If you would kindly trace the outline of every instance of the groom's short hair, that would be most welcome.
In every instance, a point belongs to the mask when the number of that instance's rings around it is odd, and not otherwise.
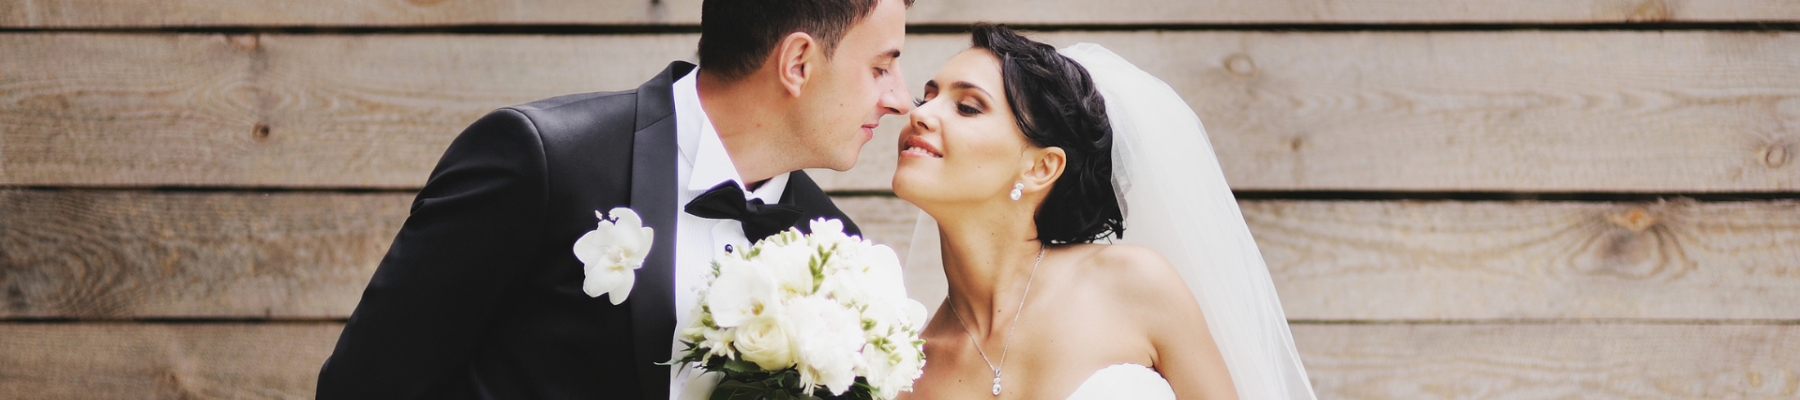
[[[701,34],[698,49],[699,61],[704,70],[729,82],[747,76],[759,68],[782,39],[793,32],[805,32],[817,40],[825,57],[830,58],[841,40],[853,26],[869,16],[882,0],[705,0],[702,5]],[[908,8],[914,0],[903,0]]]

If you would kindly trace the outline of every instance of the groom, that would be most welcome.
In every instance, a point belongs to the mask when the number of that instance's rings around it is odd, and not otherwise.
[[[851,234],[857,230],[800,168],[850,169],[883,115],[908,113],[910,106],[897,59],[904,40],[904,13],[911,0],[705,0],[697,66],[679,61],[634,90],[570,95],[497,110],[473,123],[451,144],[412,205],[412,211],[372,279],[319,375],[319,399],[671,399],[687,380],[681,369],[656,365],[673,357],[676,324],[696,305],[695,294],[715,252],[741,248],[769,233],[821,217],[843,219]],[[583,292],[583,265],[572,252],[576,239],[597,226],[595,213],[617,207],[633,208],[654,231],[653,245],[624,303],[614,306],[611,296],[591,297]],[[769,212],[765,202],[797,207],[798,213]],[[683,209],[712,210],[704,218]]]

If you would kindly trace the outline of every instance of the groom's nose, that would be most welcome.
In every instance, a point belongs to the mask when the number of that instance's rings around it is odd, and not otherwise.
[[[906,88],[904,76],[897,66],[891,73],[893,78],[887,80],[878,104],[881,109],[889,114],[904,115],[910,112],[913,107],[909,93]]]

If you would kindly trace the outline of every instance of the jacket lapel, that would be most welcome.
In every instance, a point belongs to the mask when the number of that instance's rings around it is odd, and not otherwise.
[[[676,127],[671,87],[673,82],[693,70],[694,65],[677,61],[637,90],[637,112],[632,155],[630,205],[654,231],[654,242],[642,268],[636,271],[636,282],[626,303],[631,307],[634,352],[639,376],[640,391],[646,400],[665,400],[669,397],[668,382],[670,367],[655,364],[670,359],[675,327],[674,294],[674,261],[677,219],[677,158]]]

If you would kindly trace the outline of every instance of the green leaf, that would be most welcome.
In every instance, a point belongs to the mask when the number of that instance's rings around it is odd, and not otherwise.
[[[723,367],[726,371],[748,374],[762,372],[762,368],[752,362],[740,360],[729,360],[724,363]]]

